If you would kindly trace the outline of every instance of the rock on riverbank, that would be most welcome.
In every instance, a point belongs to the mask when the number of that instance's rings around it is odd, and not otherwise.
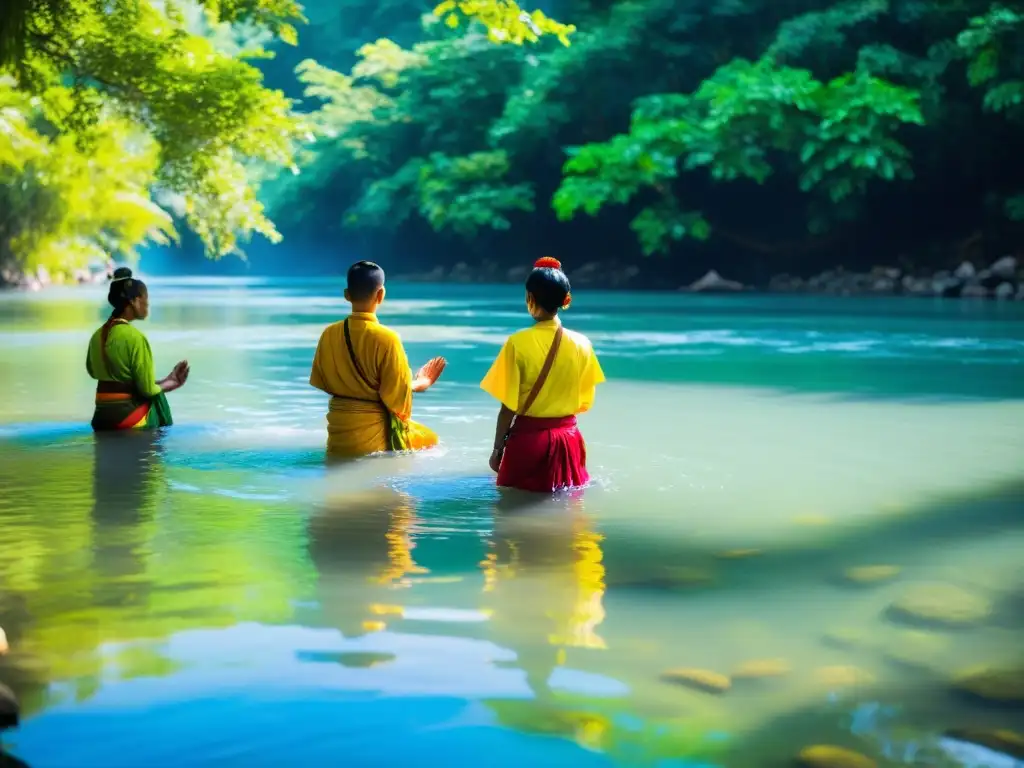
[[[614,262],[587,262],[575,268],[568,268],[568,274],[574,288],[614,289],[665,289],[696,293],[735,293],[751,291],[787,294],[812,294],[846,296],[897,296],[1008,300],[1024,300],[1024,267],[1015,256],[1006,256],[981,269],[965,261],[953,270],[927,271],[906,271],[893,267],[876,267],[867,272],[850,272],[841,268],[831,269],[810,277],[781,274],[774,276],[764,285],[746,285],[712,269],[698,279],[681,286],[651,275],[636,265],[623,266]],[[522,283],[530,271],[527,265],[505,270],[492,261],[476,265],[460,262],[451,268],[437,267],[424,272],[396,275],[394,279],[413,282],[474,284],[479,283]]]
[[[775,293],[805,293],[835,295],[900,295],[922,297],[1010,300],[1024,300],[1024,267],[1015,256],[1006,256],[979,270],[972,262],[966,261],[953,270],[942,270],[934,272],[906,271],[889,267],[877,267],[866,273],[848,272],[841,268],[826,271],[807,279],[784,274],[773,277],[769,283],[768,290]]]

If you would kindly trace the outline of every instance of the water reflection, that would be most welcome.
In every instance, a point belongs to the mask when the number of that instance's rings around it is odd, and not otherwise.
[[[492,612],[491,629],[494,642],[515,652],[516,660],[510,664],[523,670],[534,701],[493,700],[488,703],[503,724],[527,731],[569,736],[588,748],[598,747],[611,723],[606,717],[552,689],[553,674],[568,663],[570,650],[605,650],[606,643],[597,630],[605,615],[602,601],[605,589],[601,538],[585,512],[581,492],[552,501],[508,493],[495,506],[494,530],[489,550],[481,565],[484,572],[484,606]]]
[[[93,527],[91,567],[104,585],[103,594],[100,604],[125,608],[144,606],[148,600],[146,572],[147,541],[150,536],[160,489],[165,486],[162,458],[161,433],[150,430],[141,430],[137,432],[96,434],[94,443],[92,523]]]
[[[409,586],[409,576],[426,572],[413,560],[411,530],[415,517],[415,502],[409,494],[382,487],[356,493],[336,494],[311,516],[308,528],[308,553],[317,573],[317,594],[323,619],[328,625],[339,629],[346,638],[354,638],[385,629],[390,621],[402,615],[403,607],[396,603],[397,590]]]

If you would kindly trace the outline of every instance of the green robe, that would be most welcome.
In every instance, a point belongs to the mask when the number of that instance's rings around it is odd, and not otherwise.
[[[103,349],[103,328],[98,329],[90,340],[86,362],[86,370],[90,376],[100,382],[117,382],[131,388],[130,399],[111,399],[98,393],[92,424],[93,430],[142,429],[170,426],[173,422],[169,405],[165,396],[156,380],[154,363],[151,348],[145,336],[128,322],[117,322],[110,327],[106,342],[106,355]]]

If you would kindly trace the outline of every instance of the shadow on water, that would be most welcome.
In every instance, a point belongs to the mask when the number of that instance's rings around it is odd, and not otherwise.
[[[684,540],[659,538],[655,532],[609,526],[608,568],[613,575],[609,589],[674,589],[711,586],[746,587],[769,590],[780,586],[779,582],[836,577],[844,568],[886,562],[908,564],[936,549],[1024,530],[1024,520],[1019,512],[1024,506],[1024,479],[1008,481],[984,490],[936,499],[928,504],[884,515],[868,523],[827,528],[812,543],[761,550],[722,551]]]

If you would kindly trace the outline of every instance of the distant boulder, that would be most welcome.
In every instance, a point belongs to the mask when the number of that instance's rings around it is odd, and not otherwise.
[[[723,278],[715,270],[711,270],[702,277],[684,289],[692,292],[715,293],[731,293],[745,290],[745,287],[741,283]]]

